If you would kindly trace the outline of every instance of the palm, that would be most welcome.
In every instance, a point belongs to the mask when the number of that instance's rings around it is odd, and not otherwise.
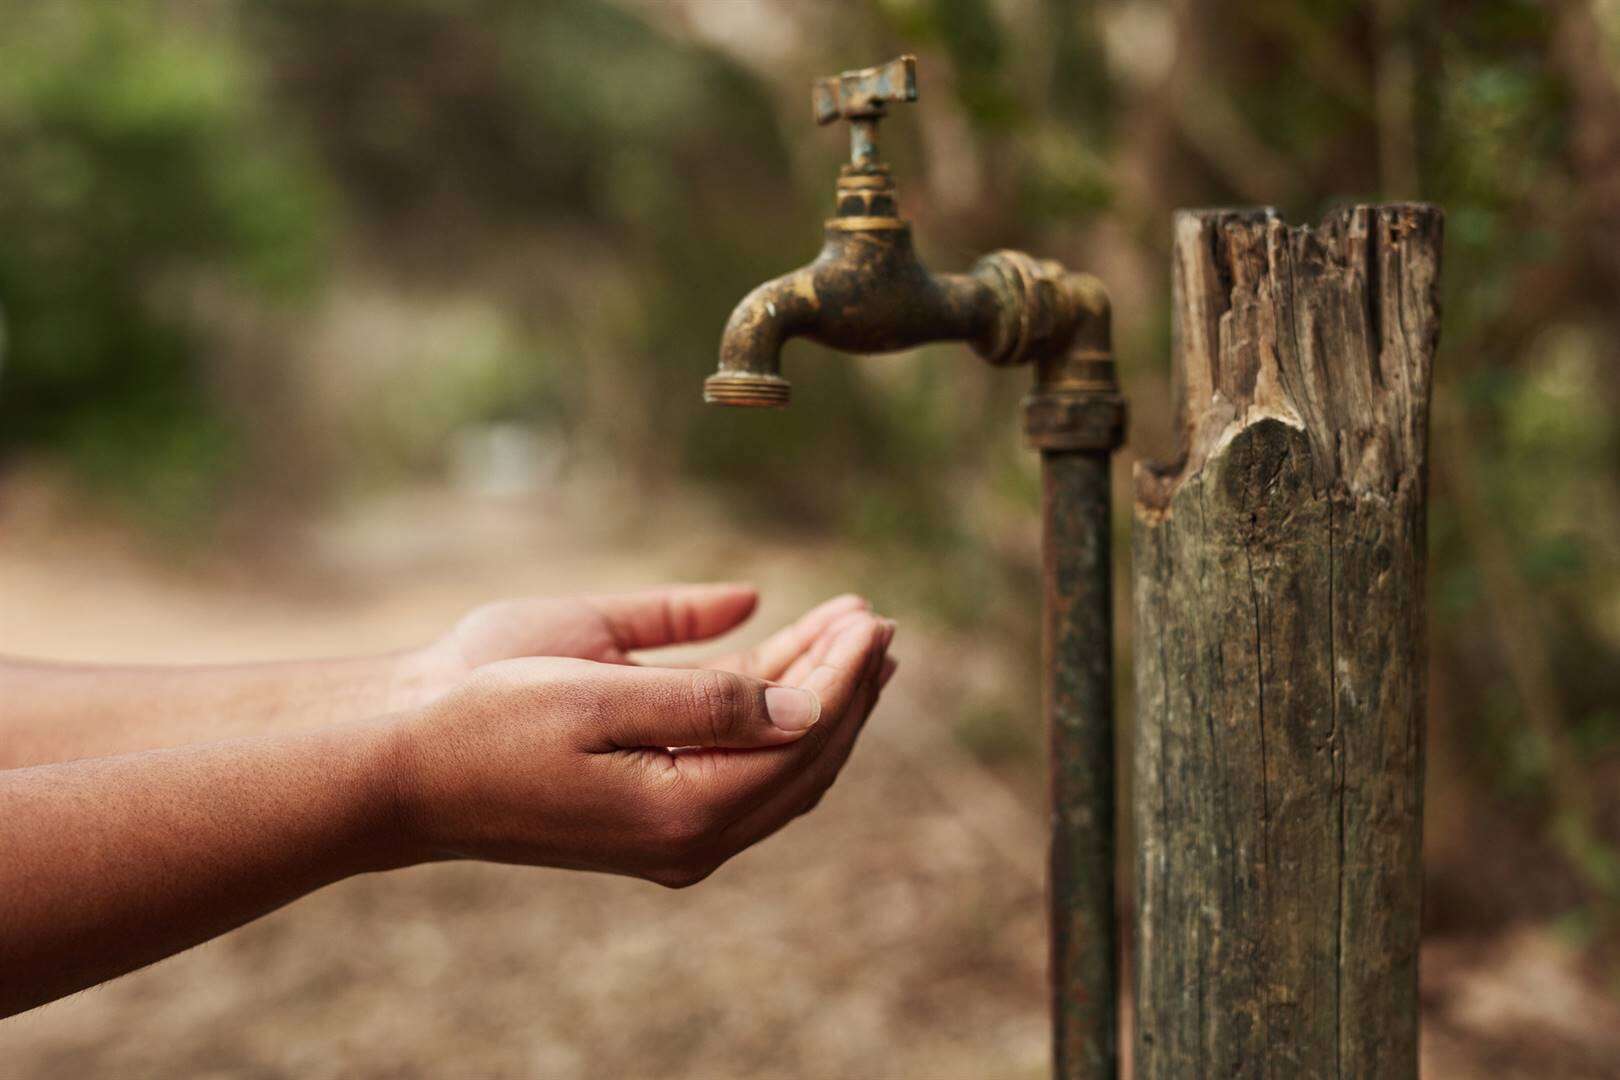
[[[746,619],[756,605],[753,590],[734,586],[685,586],[617,596],[502,601],[482,607],[465,616],[436,647],[444,651],[448,662],[465,671],[502,660],[534,656],[570,657],[608,663],[634,663],[633,651],[707,639],[728,631]],[[728,670],[762,679],[794,682],[808,675],[818,645],[837,624],[852,613],[868,611],[864,599],[843,595],[817,606],[755,647],[713,658],[700,666]]]
[[[546,599],[497,602],[474,610],[457,624],[446,640],[469,670],[501,660],[533,656],[556,656],[617,663],[626,662],[628,658],[606,614],[587,599]]]

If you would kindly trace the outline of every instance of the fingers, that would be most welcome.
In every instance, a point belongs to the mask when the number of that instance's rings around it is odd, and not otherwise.
[[[886,653],[895,629],[892,621],[882,620],[877,637],[867,657],[854,695],[839,722],[827,724],[820,733],[822,744],[815,755],[807,759],[733,828],[733,841],[739,850],[767,837],[796,817],[811,809],[835,780],[847,761],[885,682],[894,669]],[[791,749],[794,754],[801,753],[807,745],[803,743]],[[832,660],[833,652],[829,650],[828,663]]]
[[[714,659],[703,666],[738,671],[758,678],[774,680],[780,679],[789,666],[803,655],[834,622],[846,615],[870,610],[865,598],[852,594],[845,594],[826,601],[807,612],[792,624],[778,631],[755,647],[745,651]]]
[[[752,586],[740,584],[703,584],[674,586],[621,594],[587,597],[582,600],[599,612],[607,624],[618,648],[624,652],[703,640],[717,636],[736,627],[752,614],[757,604],[758,593]]]
[[[776,802],[784,790],[800,792],[792,801],[804,803],[816,784],[825,787],[849,751],[870,704],[889,632],[887,621],[865,614],[851,617],[841,631],[823,644],[821,659],[807,683],[821,702],[821,718],[808,737],[792,745],[742,754],[697,754],[676,757],[678,764],[708,802],[734,806],[739,817],[750,815],[761,805]],[[735,819],[739,835],[758,831],[742,828],[743,820]],[[783,821],[798,810],[783,810]]]
[[[853,624],[852,628],[832,638],[825,653],[816,660],[815,665],[798,685],[818,696],[833,714],[842,716],[856,696],[864,691],[866,683],[874,679],[894,630],[893,621],[868,617]],[[859,672],[855,678],[849,678],[852,671]]]
[[[865,618],[872,618],[869,612],[853,611],[837,616],[806,650],[793,660],[777,680],[790,685],[800,685],[823,660],[827,654],[829,648],[839,635]]]
[[[579,726],[586,751],[599,752],[644,748],[703,747],[735,750],[778,746],[797,741],[819,721],[825,707],[817,695],[805,689],[775,685],[737,673],[707,669],[671,669],[603,664],[584,664],[565,684],[585,703],[589,721]]]

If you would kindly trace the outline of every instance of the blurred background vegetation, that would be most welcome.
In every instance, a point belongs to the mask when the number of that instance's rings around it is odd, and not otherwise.
[[[917,51],[922,99],[885,125],[885,145],[926,259],[950,270],[997,246],[1020,246],[1102,274],[1116,294],[1118,351],[1134,407],[1133,453],[1169,454],[1167,245],[1171,210],[1181,205],[1272,204],[1298,222],[1349,199],[1430,199],[1448,210],[1444,327],[1433,438],[1430,926],[1476,930],[1522,918],[1557,920],[1613,978],[1620,974],[1620,48],[1620,2],[1226,0],[903,0],[833,5],[715,0],[0,0],[0,309],[0,469],[46,475],[157,536],[178,560],[221,538],[274,539],[295,522],[399,485],[460,483],[499,492],[577,481],[656,520],[655,492],[689,491],[756,529],[816,537],[860,552],[874,589],[1015,658],[1034,650],[1036,473],[1013,422],[1023,382],[944,348],[856,365],[789,348],[796,407],[772,416],[704,411],[698,392],[729,308],[749,287],[813,255],[845,137],[811,125],[806,90],[812,77]],[[1040,739],[1031,683],[965,705],[955,735],[990,766],[1039,785]]]

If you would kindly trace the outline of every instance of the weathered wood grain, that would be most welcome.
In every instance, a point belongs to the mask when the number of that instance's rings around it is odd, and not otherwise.
[[[1421,898],[1420,835],[1424,713],[1426,432],[1431,372],[1439,325],[1437,287],[1443,215],[1433,206],[1403,205],[1348,207],[1313,229],[1287,227],[1272,211],[1184,211],[1175,219],[1174,348],[1182,445],[1179,461],[1138,469],[1135,522],[1137,720],[1133,796],[1138,839],[1135,1068],[1142,1077],[1263,1076],[1415,1077],[1417,1069],[1417,958]]]

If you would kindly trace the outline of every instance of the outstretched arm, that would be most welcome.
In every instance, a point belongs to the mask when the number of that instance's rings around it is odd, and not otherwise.
[[[435,859],[470,857],[630,874],[674,886],[694,883],[733,855],[812,807],[842,766],[890,668],[884,659],[893,627],[860,610],[834,618],[772,681],[713,669],[662,669],[558,659],[513,660],[491,665],[436,703],[380,721],[0,772],[0,1016],[18,1012],[179,951],[345,876]]]
[[[183,666],[103,666],[49,663],[0,657],[0,769],[261,735],[301,731],[421,707],[441,696],[485,663],[530,656],[561,656],[627,664],[630,651],[703,640],[733,629],[754,611],[758,594],[745,585],[690,585],[611,595],[506,601],[478,608],[429,645],[383,656],[255,664]],[[864,601],[850,595],[824,604],[756,649],[721,663],[757,677],[775,677],[768,669],[776,656],[792,652],[836,615],[865,607]]]
[[[413,651],[385,656],[235,665],[145,666],[80,665],[0,658],[0,770],[93,757],[275,733],[288,733],[378,716],[425,703],[444,689],[419,664]]]
[[[10,1015],[139,967],[229,930],[315,889],[360,871],[402,863],[393,820],[389,739],[385,725],[370,725],[142,753],[0,772],[0,891],[6,910],[0,925],[0,1015]]]

